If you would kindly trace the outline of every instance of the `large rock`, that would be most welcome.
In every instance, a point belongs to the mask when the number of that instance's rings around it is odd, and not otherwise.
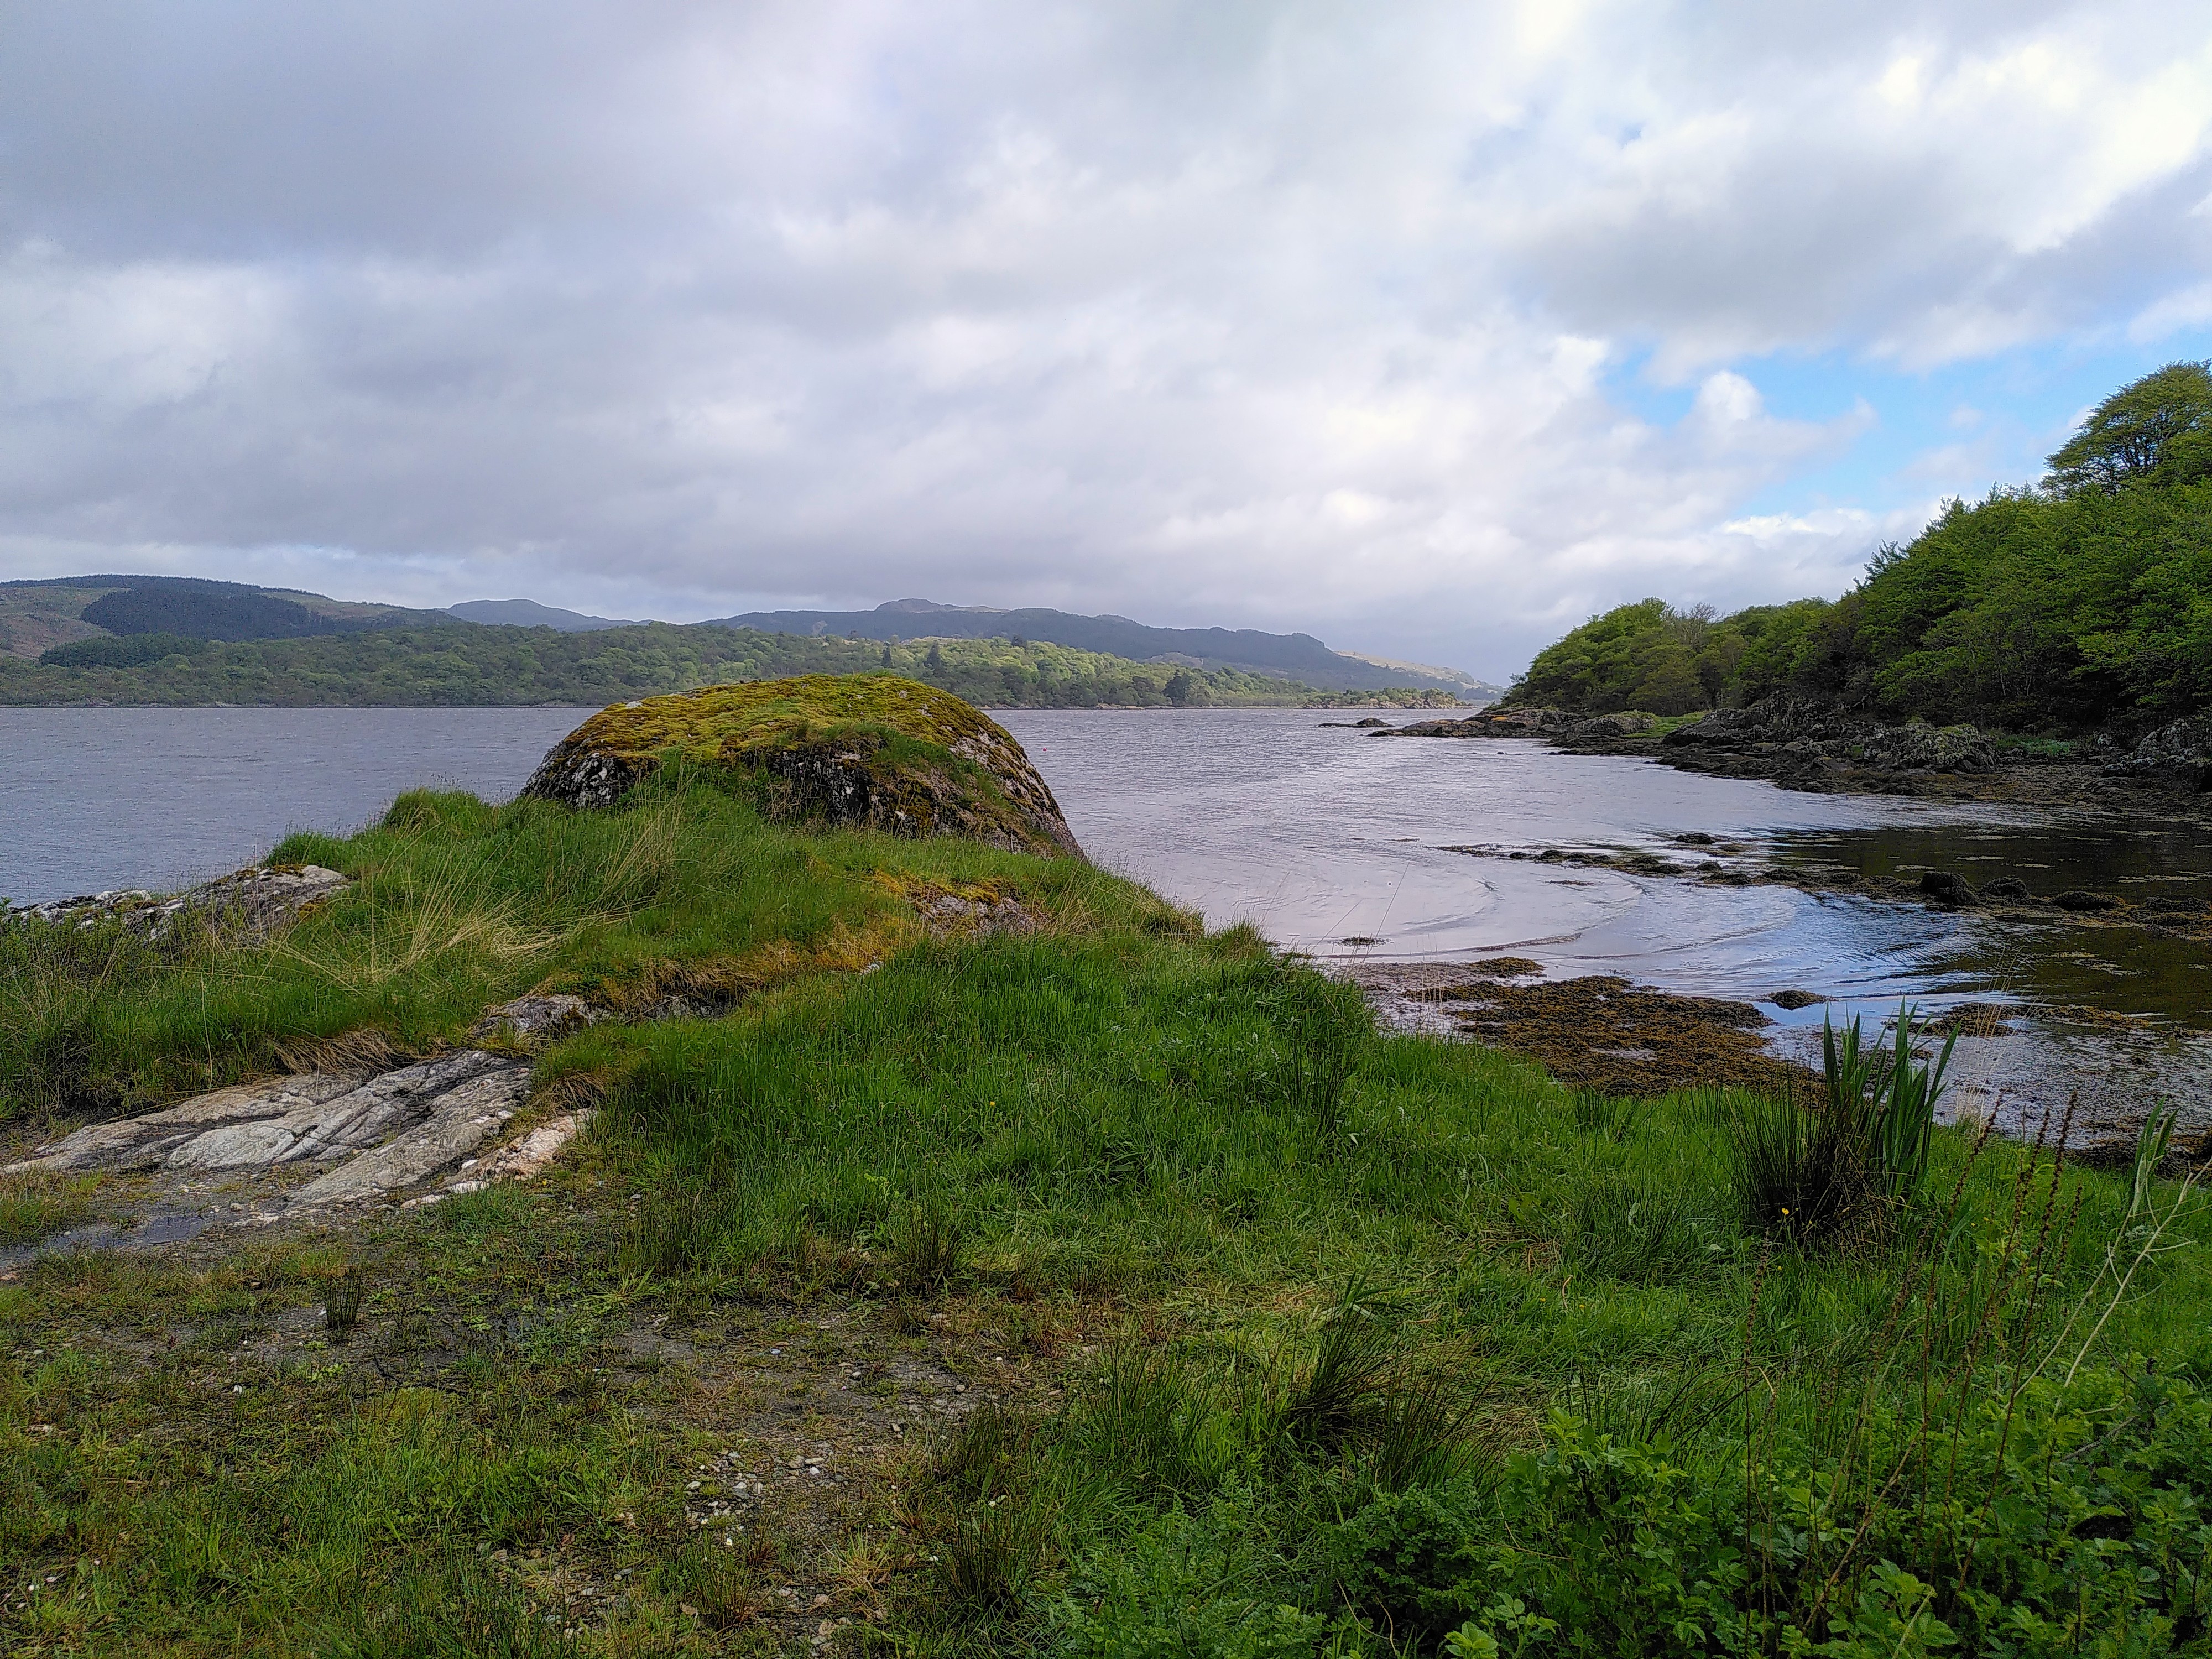
[[[903,836],[961,836],[1013,851],[1082,856],[1049,789],[1012,736],[969,704],[945,692],[890,675],[817,676],[724,685],[611,706],[594,715],[552,750],[526,787],[526,794],[581,808],[609,807],[664,764],[679,761],[732,774],[751,784],[769,816],[785,821],[874,828]]]
[[[2177,720],[2155,731],[2142,740],[2130,755],[2104,769],[2110,775],[2140,778],[2194,793],[2212,789],[2212,714]]]
[[[1777,696],[1741,708],[1715,710],[1669,732],[1662,741],[1667,748],[1747,750],[1771,745],[1811,744],[1825,749],[1827,745],[1861,742],[1875,728],[1824,704],[1786,696]]]
[[[527,1066],[483,1050],[464,1050],[373,1077],[313,1074],[233,1086],[139,1118],[88,1126],[0,1173],[88,1170],[210,1172],[347,1160],[368,1150],[425,1138],[442,1145],[454,1138],[456,1122],[471,1132],[512,1112],[527,1090]]]
[[[1916,721],[1903,726],[1875,727],[1851,757],[1862,765],[1892,771],[1918,770],[1976,773],[1995,769],[1995,755],[1978,730],[1971,725],[1936,727]]]

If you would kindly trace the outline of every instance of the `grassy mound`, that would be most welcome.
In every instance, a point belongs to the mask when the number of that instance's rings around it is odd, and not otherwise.
[[[739,684],[615,705],[593,716],[550,752],[525,793],[584,807],[609,805],[666,763],[680,762],[746,781],[772,818],[872,827],[909,837],[955,835],[1012,850],[1080,855],[1054,798],[1015,738],[971,705],[945,692],[890,675],[811,676]]]

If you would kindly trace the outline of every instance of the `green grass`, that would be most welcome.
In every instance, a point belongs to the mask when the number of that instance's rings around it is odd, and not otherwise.
[[[347,1357],[318,1344],[334,1259],[287,1244],[179,1268],[100,1257],[44,1261],[0,1291],[0,1558],[56,1584],[5,1597],[0,1637],[23,1652],[710,1652],[805,1645],[812,1615],[763,1613],[794,1577],[860,1617],[838,1644],[903,1654],[1430,1653],[1929,1652],[2034,1653],[2203,1651],[2212,1478],[2212,1324],[2203,1208],[2175,1183],[2063,1169],[2033,1148],[1937,1130],[1908,1224],[1808,1251],[1745,1207],[1727,1097],[1605,1103],[1480,1048],[1376,1036],[1351,994],[1273,956],[1248,931],[1200,937],[1177,913],[1098,872],[955,844],[786,834],[732,798],[660,781],[604,817],[417,795],[354,841],[287,846],[363,878],[355,895],[259,952],[198,942],[119,970],[88,942],[37,984],[106,988],[78,1051],[128,1091],[250,1069],[295,1031],[422,1046],[524,987],[721,984],[743,996],[722,1018],[593,1026],[550,1051],[540,1079],[589,1078],[607,1097],[596,1138],[550,1191],[492,1190],[341,1240],[374,1285]],[[869,1477],[874,1507],[833,1535],[787,1522],[721,1555],[682,1522],[683,1480],[740,1382],[765,1436],[802,1380],[765,1357],[832,1328],[851,1332],[843,1364],[925,1354],[1003,1396]],[[956,942],[921,938],[898,893],[914,880],[998,884],[1050,917],[1040,932]],[[830,1434],[839,1405],[816,1393],[806,1434]]]
[[[858,968],[920,933],[902,891],[929,883],[1030,894],[1040,908],[1167,915],[1159,903],[1078,863],[1018,860],[958,841],[800,835],[765,826],[748,803],[708,783],[668,777],[639,791],[616,813],[581,814],[531,801],[495,810],[465,794],[419,792],[401,797],[377,827],[346,840],[297,834],[274,850],[275,860],[322,863],[355,878],[356,885],[263,948],[241,950],[187,928],[150,944],[118,925],[80,930],[0,921],[0,1121],[112,1114],[313,1060],[317,1044],[368,1032],[403,1053],[458,1040],[486,1006],[533,988],[577,991],[622,1008],[677,994],[724,1000],[820,967]]]

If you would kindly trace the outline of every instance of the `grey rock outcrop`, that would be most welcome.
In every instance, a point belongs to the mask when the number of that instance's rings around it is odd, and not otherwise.
[[[2176,720],[2146,736],[2130,754],[2104,768],[2108,775],[2136,778],[2191,793],[2202,793],[2212,787],[2212,714]]]
[[[568,993],[526,995],[488,1010],[469,1033],[477,1041],[500,1039],[528,1046],[549,1042],[603,1018],[604,1011],[595,1009],[582,998]]]
[[[1540,738],[1565,734],[1583,722],[1559,709],[1514,708],[1456,718],[1421,720],[1370,732],[1372,737],[1504,738]]]
[[[351,883],[342,872],[312,865],[251,866],[164,899],[143,890],[118,890],[58,900],[8,913],[84,927],[111,919],[158,939],[182,916],[196,915],[230,937],[249,940],[265,938],[308,908],[346,890]]]
[[[1780,769],[1815,768],[1823,763],[1874,771],[1984,772],[1996,767],[1996,757],[1983,733],[1970,725],[1936,727],[1917,720],[1894,726],[1868,721],[1832,707],[1798,698],[1776,697],[1739,709],[1719,709],[1668,733],[1661,745],[1670,750],[1725,754],[1763,759]]]
[[[230,1087],[139,1118],[88,1126],[4,1171],[164,1171],[194,1175],[265,1170],[301,1163],[337,1164],[338,1168],[291,1194],[293,1203],[321,1203],[386,1192],[414,1183],[467,1156],[512,1116],[528,1092],[526,1064],[472,1048],[373,1077],[315,1074]]]

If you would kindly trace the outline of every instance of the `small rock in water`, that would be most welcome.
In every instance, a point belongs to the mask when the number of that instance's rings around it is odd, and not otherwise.
[[[2109,896],[2083,890],[2071,890],[2057,894],[2050,902],[2056,907],[2069,912],[2079,913],[2106,912],[2118,908],[2121,902]]]
[[[1785,1010],[1793,1011],[1824,1003],[1828,1000],[1825,996],[1799,988],[1789,988],[1775,994],[1768,1000]]]
[[[1923,873],[1918,884],[1921,893],[1940,903],[1954,906],[1972,905],[1978,897],[1974,890],[1964,878],[1951,872],[1930,870]]]

